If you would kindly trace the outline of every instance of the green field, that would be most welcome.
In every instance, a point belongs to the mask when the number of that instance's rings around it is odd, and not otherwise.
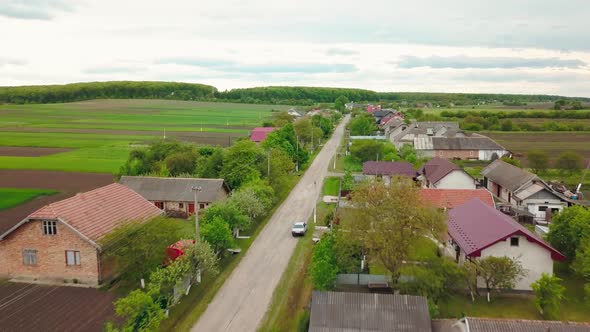
[[[157,100],[110,100],[106,99],[60,104],[0,105],[0,146],[73,148],[72,151],[38,157],[0,155],[0,169],[30,169],[93,172],[116,172],[126,159],[130,150],[135,146],[164,136],[177,138],[203,144],[226,145],[237,137],[246,136],[249,130],[271,117],[273,112],[288,110],[289,106]]]
[[[56,191],[49,190],[35,189],[4,188],[0,188],[0,210],[7,209],[21,204],[31,200],[39,196],[46,195],[50,195],[56,193]]]

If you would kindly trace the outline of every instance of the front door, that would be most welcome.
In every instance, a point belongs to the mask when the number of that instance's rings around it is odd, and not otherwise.
[[[195,206],[194,203],[189,203],[188,206],[188,213],[190,214],[194,214],[195,210]]]

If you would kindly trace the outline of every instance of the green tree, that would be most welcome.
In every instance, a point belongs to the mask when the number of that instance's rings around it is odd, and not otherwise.
[[[508,119],[503,119],[501,123],[501,130],[504,131],[510,131],[514,130],[514,125],[512,121]]]
[[[187,247],[181,259],[186,260],[189,266],[189,270],[196,276],[198,274],[205,274],[213,276],[217,275],[219,272],[219,259],[216,255],[212,247],[206,241],[200,241]]]
[[[556,167],[562,170],[567,172],[572,173],[581,169],[582,165],[582,159],[580,155],[574,152],[570,151],[565,151],[560,154],[556,160]]]
[[[255,143],[248,140],[239,140],[225,152],[223,166],[220,174],[232,189],[237,189],[244,183],[259,179],[261,175],[261,171],[265,157],[264,151],[257,145]]]
[[[346,171],[342,179],[342,190],[344,190],[349,191],[353,189],[354,183],[354,179],[351,171]]]
[[[249,217],[250,220],[253,220],[260,216],[264,216],[266,214],[266,210],[264,204],[259,199],[256,194],[252,189],[248,188],[241,188],[240,190],[234,191],[229,199],[229,204],[235,205],[242,213]]]
[[[551,245],[562,253],[571,261],[575,258],[577,249],[580,247],[583,239],[590,237],[590,223],[587,221],[590,220],[590,210],[580,206],[573,206],[564,209],[555,216],[554,216],[551,224],[549,225],[550,231],[547,238]]]
[[[314,247],[310,272],[311,278],[315,289],[324,290],[332,289],[338,272],[338,268],[336,264],[336,257],[333,248],[333,238],[331,234],[327,233],[322,238]]]
[[[361,264],[363,249],[360,241],[349,236],[348,233],[340,231],[338,228],[334,228],[333,233],[333,240],[332,249],[335,255],[338,271],[344,273],[359,273],[361,268]]]
[[[281,150],[277,149],[271,149],[268,155],[270,159],[270,172],[268,177],[268,181],[272,187],[275,192],[281,192],[287,189],[288,185],[288,178],[289,174],[293,172],[295,168],[295,164],[291,157]]]
[[[357,136],[374,135],[377,130],[377,126],[375,120],[373,116],[367,113],[363,113],[350,120],[349,124],[350,128],[350,134],[353,136]]]
[[[585,237],[581,239],[579,247],[576,250],[575,259],[572,265],[573,270],[579,275],[586,279],[590,281],[590,237]]]
[[[217,148],[209,155],[205,156],[201,154],[201,159],[197,162],[196,175],[202,178],[219,178],[223,167],[224,157],[224,150],[221,148]]]
[[[200,221],[204,224],[212,223],[215,219],[219,218],[225,222],[231,230],[235,233],[239,230],[248,230],[252,221],[237,205],[227,201],[217,202],[204,210],[204,214]]]
[[[208,243],[218,255],[222,255],[222,252],[229,248],[233,247],[235,244],[230,227],[227,222],[219,217],[216,217],[212,220],[202,225],[200,230],[202,239]]]
[[[275,202],[276,195],[274,190],[267,182],[260,180],[256,181],[250,182],[244,185],[242,189],[246,189],[252,190],[260,202],[264,205],[265,209],[270,210]]]
[[[513,289],[516,283],[526,275],[521,263],[518,260],[510,258],[506,256],[501,257],[489,256],[476,261],[477,275],[484,281],[487,292],[487,300],[490,301],[490,293],[494,290],[508,290]]]
[[[273,123],[275,127],[282,127],[293,122],[294,118],[292,115],[288,114],[288,112],[278,112],[280,113],[275,113],[273,116]]]
[[[404,270],[404,274],[410,277],[409,281],[401,284],[400,288],[404,293],[408,294],[425,296],[432,300],[435,304],[448,299],[457,293],[465,290],[465,271],[451,259],[437,257],[424,262],[424,265],[413,265],[409,266]]]
[[[375,140],[355,140],[353,144],[350,149],[351,156],[358,160],[358,161],[363,162],[380,159],[378,160],[383,160],[385,152],[385,144],[379,141]]]
[[[107,331],[136,332],[148,332],[157,331],[162,321],[166,318],[164,310],[154,300],[149,294],[141,290],[133,290],[128,296],[121,298],[114,302],[115,309],[115,313],[124,320],[120,329],[116,328],[111,324],[107,324]]]
[[[349,101],[349,100],[346,96],[342,95],[335,99],[334,105],[335,109],[336,109],[342,112],[345,110],[345,103],[346,105]]]
[[[559,283],[562,281],[560,278],[543,273],[540,279],[531,284],[531,287],[535,294],[535,305],[539,310],[543,317],[549,319],[558,319],[559,315],[560,304],[564,297],[565,288]]]
[[[169,155],[165,158],[164,162],[171,176],[178,176],[179,174],[186,173],[193,174],[195,170],[196,162],[196,154],[192,153],[191,154],[182,152],[176,152]]]
[[[311,143],[313,127],[311,119],[308,117],[304,117],[295,121],[293,124],[294,129],[296,134],[302,142],[307,143]]]
[[[424,236],[441,239],[446,229],[444,213],[427,205],[422,199],[419,191],[414,182],[406,177],[394,177],[389,186],[377,181],[364,183],[358,186],[352,195],[352,202],[356,208],[351,212],[349,216],[341,221],[341,227],[362,244],[374,258],[378,259],[385,268],[389,270],[395,281],[399,278],[402,262],[408,259],[413,245]]]
[[[548,168],[549,160],[548,155],[544,151],[540,150],[532,150],[527,153],[527,159],[530,167],[534,173],[539,173],[544,172]]]

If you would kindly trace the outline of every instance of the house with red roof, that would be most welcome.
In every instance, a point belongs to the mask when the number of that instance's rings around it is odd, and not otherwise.
[[[275,130],[277,130],[277,128],[273,127],[256,127],[251,131],[250,136],[250,140],[254,142],[259,143],[265,140],[269,133],[270,133]]]
[[[419,171],[420,175],[418,179],[421,181],[424,188],[453,189],[476,189],[476,180],[472,177],[459,166],[446,159],[435,157],[427,162]]]
[[[17,224],[0,235],[0,277],[19,279],[29,281],[44,281],[57,282],[61,284],[78,283],[96,286],[114,276],[112,262],[103,256],[103,249],[100,244],[100,240],[119,226],[132,221],[143,221],[162,215],[163,211],[126,186],[115,183],[84,193],[80,193],[73,197],[49,204],[34,212]]]
[[[420,193],[423,200],[435,207],[446,210],[448,209],[452,209],[461,205],[472,199],[476,198],[480,200],[485,204],[491,207],[496,208],[492,194],[488,191],[484,189],[437,189],[423,188]]]
[[[363,163],[363,175],[364,175],[371,179],[378,179],[383,180],[385,184],[390,184],[393,176],[405,176],[409,177],[413,179],[417,177],[417,172],[409,162],[399,162],[377,161],[368,161]]]
[[[530,285],[541,277],[541,273],[553,274],[553,262],[565,260],[565,256],[553,248],[537,235],[508,216],[477,198],[475,198],[463,204],[452,209],[448,213],[448,231],[450,248],[455,259],[460,263],[480,259],[491,256],[500,257],[506,256],[519,261],[526,273],[515,285],[515,290],[531,290]]]

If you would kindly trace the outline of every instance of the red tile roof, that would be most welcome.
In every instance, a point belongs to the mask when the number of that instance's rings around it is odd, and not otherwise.
[[[376,161],[368,161],[363,164],[363,174],[368,175],[385,175],[389,176],[396,175],[403,175],[413,177],[417,175],[416,171],[410,163],[406,162],[398,162]]]
[[[504,214],[498,210],[486,204],[477,198],[473,199],[451,210],[448,214],[448,233],[451,237],[468,256],[479,257],[482,250],[491,246],[496,243],[516,235],[525,236],[529,242],[534,242],[538,244],[551,252],[551,255],[554,260],[564,260],[565,256],[545,242],[536,235],[510,217]]]
[[[461,205],[473,198],[477,198],[489,206],[495,208],[494,200],[491,193],[484,189],[421,189],[422,198],[436,207],[441,208],[446,208],[451,209]]]
[[[455,170],[463,170],[459,166],[445,159],[437,157],[434,157],[427,162],[419,171],[430,183],[434,184],[438,182],[448,174]]]
[[[161,215],[163,212],[134,191],[118,183],[114,183],[88,192],[78,194],[70,198],[50,204],[29,215],[28,219],[60,219],[86,237],[95,242],[118,226],[128,221],[144,220]]]
[[[277,129],[278,128],[272,127],[257,127],[252,130],[250,137],[251,141],[256,142],[261,142],[265,140],[269,133]]]

